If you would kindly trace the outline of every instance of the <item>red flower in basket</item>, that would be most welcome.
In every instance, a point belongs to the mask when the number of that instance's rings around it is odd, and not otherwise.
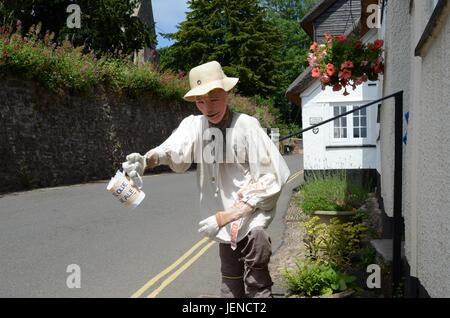
[[[312,77],[316,78],[320,77],[320,70],[317,66],[316,68],[313,68],[312,71]]]
[[[347,38],[347,36],[345,35],[338,35],[334,37],[336,38],[335,39],[340,42],[342,43],[346,42]]]
[[[340,91],[342,89],[342,85],[338,83],[334,85],[332,89],[334,91]]]
[[[345,69],[344,70],[339,72],[339,78],[344,79],[342,80],[347,80],[351,78],[352,74],[353,73],[349,70]]]
[[[373,68],[374,72],[378,74],[379,73],[385,72],[384,71],[384,64],[382,63],[378,64],[375,64]]]
[[[326,65],[326,69],[327,75],[331,77],[334,74],[335,70],[334,64],[329,63]]]
[[[383,58],[381,56],[382,52],[383,40],[378,39],[372,43],[363,43],[357,36],[353,35],[348,36],[344,35],[331,36],[330,33],[325,33],[325,43],[321,44],[314,41],[310,47],[310,54],[306,57],[311,68],[311,73],[312,77],[319,79],[324,90],[326,86],[331,86],[334,91],[339,91],[344,88],[344,96],[348,95],[347,86],[351,86],[354,90],[355,88],[368,80],[377,80],[380,74],[384,72]]]
[[[317,42],[312,42],[314,43],[310,46],[310,50],[314,52],[316,52],[319,46]]]
[[[373,45],[374,50],[376,50],[382,47],[384,43],[384,41],[380,39],[378,39],[374,41],[374,47]]]
[[[349,68],[353,68],[354,66],[352,61],[345,61],[345,62],[341,64],[341,70],[344,69]]]
[[[330,77],[326,75],[325,75],[321,77],[320,80],[322,84],[328,84],[330,81]]]

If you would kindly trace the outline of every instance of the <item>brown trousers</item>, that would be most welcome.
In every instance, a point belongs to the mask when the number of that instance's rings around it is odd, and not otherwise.
[[[225,298],[263,298],[272,297],[271,288],[273,284],[270,275],[268,267],[271,255],[271,240],[267,233],[263,227],[254,227],[244,239],[237,243],[237,248],[233,251],[229,244],[219,243],[219,249],[221,264],[222,281],[221,290],[221,296]]]

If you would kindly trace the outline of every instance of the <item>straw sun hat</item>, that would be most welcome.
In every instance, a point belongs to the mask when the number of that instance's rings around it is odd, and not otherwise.
[[[207,63],[200,65],[191,69],[189,73],[189,81],[191,90],[184,95],[184,99],[191,102],[195,102],[195,97],[198,96],[204,95],[212,90],[217,88],[221,88],[226,91],[231,90],[237,83],[239,79],[232,77],[227,77],[224,73],[220,64],[216,61],[212,61]]]

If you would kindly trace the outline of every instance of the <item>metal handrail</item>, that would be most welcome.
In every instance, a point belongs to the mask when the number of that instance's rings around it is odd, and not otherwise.
[[[308,127],[299,131],[280,138],[279,141],[281,141],[302,134],[302,133],[349,114],[377,103],[384,100],[394,97],[395,101],[394,108],[395,106],[395,133],[394,137],[395,141],[394,146],[395,157],[394,164],[394,182],[393,223],[393,249],[392,276],[393,290],[395,294],[400,286],[402,274],[401,243],[403,231],[404,223],[402,219],[402,169],[403,155],[402,144],[403,140],[402,136],[403,130],[403,91],[399,91],[361,106]]]

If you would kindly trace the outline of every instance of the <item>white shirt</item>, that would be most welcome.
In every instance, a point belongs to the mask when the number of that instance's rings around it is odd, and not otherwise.
[[[175,172],[185,172],[193,162],[197,162],[197,183],[200,194],[200,210],[202,219],[208,217],[219,211],[223,211],[233,206],[238,197],[237,193],[241,188],[245,187],[243,200],[255,207],[255,211],[250,215],[243,218],[240,224],[237,241],[242,240],[253,227],[260,226],[267,227],[273,219],[276,209],[276,204],[282,189],[290,174],[289,168],[274,143],[260,125],[256,118],[240,113],[233,112],[233,117],[226,138],[227,142],[224,156],[220,159],[220,151],[211,151],[220,141],[220,137],[215,137],[214,142],[211,138],[211,134],[205,133],[209,126],[207,118],[202,115],[191,115],[183,119],[178,128],[159,146],[154,149],[158,154],[160,164],[168,165]],[[230,243],[230,223],[220,229],[215,239],[221,243]],[[212,160],[206,155],[213,153]]]

